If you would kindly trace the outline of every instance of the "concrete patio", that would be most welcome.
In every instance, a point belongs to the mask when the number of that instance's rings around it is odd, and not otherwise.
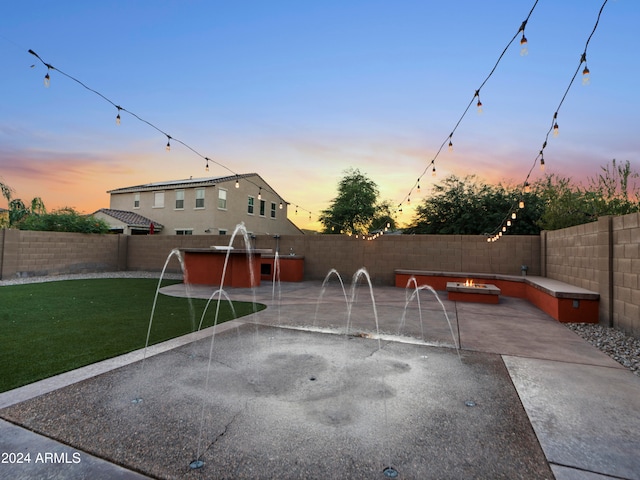
[[[525,300],[503,297],[498,305],[450,302],[440,294],[449,319],[431,293],[424,291],[419,295],[422,323],[415,298],[405,313],[406,291],[392,287],[373,287],[378,329],[368,288],[359,285],[347,332],[347,311],[344,296],[334,281],[321,296],[320,282],[283,283],[279,289],[265,282],[254,292],[242,289],[228,289],[229,298],[267,303],[268,309],[219,326],[213,338],[209,329],[149,349],[143,366],[141,351],[0,394],[0,452],[31,453],[31,464],[0,463],[1,478],[386,478],[382,470],[391,465],[401,478],[572,479],[640,479],[640,379]],[[62,463],[35,463],[36,454],[56,451]],[[189,294],[209,299],[214,290],[209,287],[193,287]],[[184,285],[164,288],[163,294],[185,295]],[[206,463],[201,469],[191,470],[188,463],[198,457]]]

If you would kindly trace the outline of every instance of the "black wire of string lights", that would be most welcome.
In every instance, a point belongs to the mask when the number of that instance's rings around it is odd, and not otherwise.
[[[146,124],[166,137],[167,141],[166,148],[167,152],[171,150],[171,142],[180,144],[205,161],[205,170],[209,172],[209,163],[214,164],[226,170],[236,177],[236,188],[238,188],[240,179],[255,186],[258,191],[258,195],[260,199],[263,190],[281,198],[280,195],[250,180],[244,175],[239,174],[223,164],[204,155],[185,142],[172,136],[151,122],[141,117],[135,113],[117,104],[103,94],[87,85],[73,76],[61,70],[46,62],[33,50],[29,48],[28,53],[37,58],[48,69],[44,78],[44,86],[49,88],[51,79],[50,72],[55,71],[80,85],[87,90],[97,95],[117,109],[116,124],[121,125],[121,112],[129,114],[137,120]],[[295,213],[297,216],[299,209],[309,214],[309,220],[311,220],[312,212],[298,205],[295,205]],[[281,200],[279,208],[283,209],[283,203]]]
[[[529,192],[530,187],[529,180],[535,167],[538,163],[543,171],[545,167],[544,151],[548,144],[549,136],[553,131],[553,136],[557,137],[559,133],[559,128],[557,120],[559,112],[583,64],[584,66],[582,73],[583,77],[582,82],[584,86],[590,84],[590,71],[587,65],[587,52],[589,44],[599,24],[603,9],[609,0],[604,0],[599,10],[596,21],[590,34],[587,39],[577,67],[553,115],[551,125],[547,131],[541,149],[534,159],[533,163],[521,187],[519,198],[513,205],[498,227],[491,232],[486,234],[488,242],[496,241],[504,235],[513,224],[512,220],[517,219],[517,210],[525,207],[524,198],[524,194]]]
[[[442,143],[431,161],[427,164],[425,168],[402,201],[398,205],[398,211],[402,212],[402,206],[405,202],[410,203],[410,197],[414,190],[420,191],[420,181],[431,167],[432,175],[436,175],[435,161],[439,156],[446,144],[451,152],[453,148],[453,136],[464,118],[475,101],[479,113],[482,112],[482,103],[480,99],[480,93],[482,89],[494,73],[505,54],[509,48],[519,35],[522,34],[520,41],[521,49],[521,55],[527,55],[527,40],[525,36],[525,28],[539,1],[535,0],[533,5],[524,21],[521,24],[518,30],[509,41],[499,56],[492,69],[480,85],[474,92],[473,96],[467,105],[451,132]]]

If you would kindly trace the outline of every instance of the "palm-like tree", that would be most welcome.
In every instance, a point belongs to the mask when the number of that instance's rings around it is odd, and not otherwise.
[[[9,228],[17,225],[22,219],[31,214],[40,215],[38,214],[46,213],[46,209],[44,203],[40,197],[36,197],[31,200],[30,207],[27,207],[24,202],[20,199],[13,198],[13,194],[14,190],[9,186],[2,182],[0,182],[0,191],[3,197],[7,200],[9,209],[8,220],[0,219],[0,227],[8,226]]]

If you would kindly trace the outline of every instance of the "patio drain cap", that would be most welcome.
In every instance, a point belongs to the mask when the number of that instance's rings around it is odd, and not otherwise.
[[[204,465],[204,461],[200,460],[193,460],[189,465],[190,468],[193,469],[198,469],[203,467]]]
[[[392,467],[387,467],[383,470],[383,474],[388,478],[397,478],[398,476],[398,471]]]

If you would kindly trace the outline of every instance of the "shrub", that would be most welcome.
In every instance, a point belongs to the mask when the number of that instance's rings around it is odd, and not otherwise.
[[[109,227],[107,223],[90,215],[84,215],[77,212],[71,208],[67,207],[48,213],[28,215],[19,225],[20,230],[50,231],[63,232],[90,233],[109,233]]]

